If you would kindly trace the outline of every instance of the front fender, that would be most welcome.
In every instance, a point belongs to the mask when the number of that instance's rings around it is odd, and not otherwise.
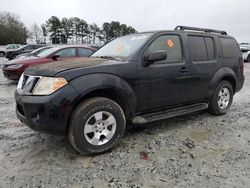
[[[137,101],[133,90],[129,84],[123,79],[117,76],[111,74],[99,73],[97,74],[92,74],[83,76],[75,79],[70,82],[70,83],[75,89],[78,92],[79,96],[76,100],[76,102],[80,102],[78,101],[83,98],[90,93],[98,90],[107,89],[111,89],[117,91],[119,91],[117,92],[123,96],[119,96],[119,97],[123,97],[128,104],[129,110],[132,114],[135,112]]]

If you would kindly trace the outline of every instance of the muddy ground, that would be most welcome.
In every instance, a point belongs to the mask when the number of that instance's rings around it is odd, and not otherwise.
[[[65,137],[55,137],[35,132],[19,122],[15,115],[15,102],[13,96],[16,83],[5,79],[0,70],[0,187],[63,187],[67,188],[74,187],[78,188],[87,187],[153,187],[250,187],[250,63],[245,66],[246,81],[243,89],[235,95],[232,107],[228,114],[218,117],[210,115],[206,112],[198,113],[182,117],[174,118],[160,122],[138,127],[129,131],[119,145],[111,151],[102,155],[91,157],[82,156],[75,151]],[[0,58],[0,65],[6,60]]]

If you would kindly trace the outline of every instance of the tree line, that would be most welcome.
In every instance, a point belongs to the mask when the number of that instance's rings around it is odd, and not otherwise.
[[[0,12],[0,44],[5,45],[11,43],[15,43],[22,44],[26,43],[26,40],[28,36],[28,31],[25,25],[20,20],[18,16],[14,14],[2,12]]]
[[[67,44],[69,40],[73,41],[75,43],[82,43],[93,44],[97,41],[101,42],[106,43],[120,36],[133,33],[137,32],[133,27],[122,24],[118,21],[106,22],[100,27],[95,23],[89,24],[84,20],[77,17],[65,18],[60,19],[55,16],[53,16],[47,20],[46,23],[41,25],[44,40],[48,34],[53,44],[64,43],[62,44]]]
[[[45,23],[40,26],[35,23],[28,30],[26,27],[17,15],[10,13],[0,12],[0,44],[5,45],[5,44],[14,43],[25,44],[28,37],[37,43],[49,43],[48,39],[54,44],[66,44],[70,43],[79,44],[85,44],[106,43],[120,36],[137,32],[132,26],[128,26],[117,21],[106,22],[99,26],[95,23],[91,24],[84,20],[80,18],[76,17],[67,18],[65,17],[61,19],[55,16],[50,17]]]

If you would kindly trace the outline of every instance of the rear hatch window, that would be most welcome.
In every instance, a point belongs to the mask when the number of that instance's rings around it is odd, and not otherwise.
[[[241,54],[240,49],[237,42],[233,39],[229,38],[220,38],[220,41],[222,48],[223,57],[226,58],[237,58],[241,57]]]

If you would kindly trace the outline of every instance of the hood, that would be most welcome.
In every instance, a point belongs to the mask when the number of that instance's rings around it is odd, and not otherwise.
[[[54,76],[58,73],[64,71],[77,68],[88,67],[95,66],[109,61],[99,58],[88,58],[84,57],[86,58],[78,58],[69,60],[59,61],[55,61],[57,62],[43,64],[36,66],[28,68],[25,72],[25,74],[35,75],[44,76]]]
[[[29,56],[31,57],[27,57],[19,59],[18,58],[16,59],[11,60],[5,63],[5,65],[17,64],[21,64],[30,63],[35,61],[41,58],[39,57]]]

